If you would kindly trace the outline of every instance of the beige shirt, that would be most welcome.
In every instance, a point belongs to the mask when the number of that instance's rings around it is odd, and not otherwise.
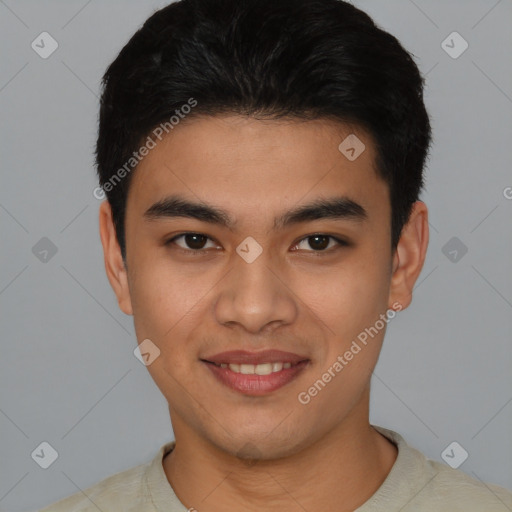
[[[497,486],[483,483],[470,477],[460,470],[456,470],[444,464],[427,459],[422,453],[408,445],[398,433],[378,426],[373,426],[380,432],[393,442],[398,447],[398,456],[389,474],[375,494],[354,512],[457,512],[512,512],[512,492]],[[169,442],[162,446],[153,460],[111,476],[92,486],[43,509],[39,512],[112,512],[187,512],[188,508],[179,501],[167,479],[162,464],[163,457],[174,448],[174,442]],[[190,504],[191,510],[202,511],[198,504]]]

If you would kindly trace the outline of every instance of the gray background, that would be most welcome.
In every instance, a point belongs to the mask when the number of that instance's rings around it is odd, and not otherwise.
[[[105,275],[97,225],[99,201],[91,194],[96,185],[93,163],[100,76],[132,34],[154,10],[167,4],[163,1],[24,1],[0,0],[1,73],[0,82],[2,181],[0,192],[1,246],[0,297],[2,328],[0,435],[0,511],[34,510],[87,487],[116,472],[149,460],[161,445],[172,438],[167,405],[144,366],[132,355],[136,344],[131,318],[121,313]],[[459,468],[475,478],[512,488],[512,273],[511,198],[512,122],[511,0],[354,1],[410,50],[427,79],[426,104],[432,118],[435,139],[427,171],[427,186],[422,198],[430,208],[431,239],[425,266],[417,283],[413,304],[389,323],[384,348],[373,378],[371,422],[399,431],[407,441],[435,460],[442,461],[441,452],[455,439],[470,455]],[[42,441],[48,441],[60,455],[48,469],[39,468],[30,455]],[[42,31],[48,31],[60,46],[48,59],[42,59],[30,46]],[[470,47],[455,60],[440,45],[452,31],[458,31]],[[58,252],[41,262],[31,250],[43,236],[51,240]]]

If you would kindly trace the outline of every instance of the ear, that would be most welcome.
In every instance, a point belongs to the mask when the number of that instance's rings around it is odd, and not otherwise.
[[[390,305],[398,301],[401,305],[401,309],[405,309],[412,301],[412,294],[415,283],[423,267],[429,240],[428,211],[427,206],[421,201],[416,201],[413,206],[409,220],[403,229],[393,259],[392,274],[388,308],[398,310],[398,308],[394,308]]]
[[[133,313],[130,296],[126,268],[122,256],[115,230],[110,203],[106,200],[101,203],[99,210],[99,228],[101,240],[103,248],[106,273],[110,283],[116,295],[120,309],[127,315],[132,315]]]

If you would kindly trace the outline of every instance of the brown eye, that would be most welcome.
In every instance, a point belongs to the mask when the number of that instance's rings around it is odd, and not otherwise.
[[[311,248],[315,249],[316,250],[322,250],[328,247],[330,238],[329,236],[321,235],[316,235],[308,237],[308,242]]]
[[[194,251],[199,251],[209,247],[204,247],[210,239],[211,240],[208,236],[198,233],[184,233],[174,237],[166,242],[166,245],[170,245],[171,243],[175,243],[179,247],[185,250]],[[181,243],[177,243],[179,239]]]
[[[331,252],[325,249],[334,249],[338,246],[348,246],[348,243],[336,237],[330,235],[322,234],[314,234],[306,237],[301,240],[295,247],[300,249],[304,249],[309,252]],[[301,244],[307,244],[310,249],[307,247],[300,247]],[[330,245],[332,240],[335,244]]]

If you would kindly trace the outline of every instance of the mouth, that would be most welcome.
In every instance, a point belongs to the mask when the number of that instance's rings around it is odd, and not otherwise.
[[[222,363],[218,364],[204,359],[203,361],[225,369],[227,368],[234,373],[240,373],[246,375],[254,375],[252,374],[263,376],[282,371],[284,369],[288,369],[308,360],[301,361],[297,363],[285,362],[268,362],[255,365],[253,364]]]
[[[255,353],[243,351],[235,351],[227,352],[211,357],[200,360],[220,383],[243,394],[255,396],[261,396],[277,390],[297,378],[311,362],[309,358],[295,354],[274,350]]]

